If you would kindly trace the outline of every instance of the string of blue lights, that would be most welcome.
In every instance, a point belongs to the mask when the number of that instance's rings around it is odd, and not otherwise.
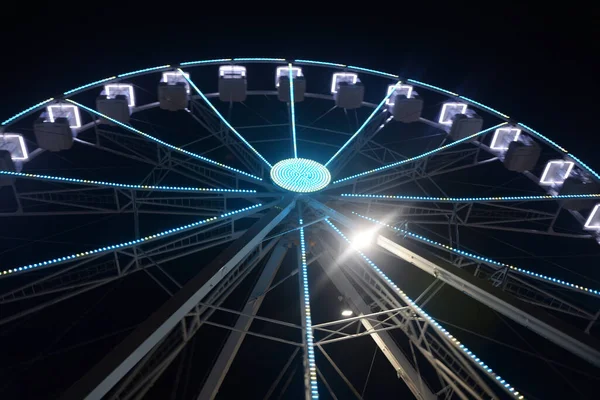
[[[600,198],[600,194],[583,194],[561,195],[543,195],[521,196],[506,196],[484,197],[439,197],[417,196],[391,195],[361,194],[345,193],[338,196],[348,198],[355,198],[374,199],[389,200],[434,202],[451,203],[491,202],[538,201],[568,199],[589,199]]]
[[[401,297],[406,304],[416,313],[429,323],[431,327],[441,334],[441,336],[447,338],[449,343],[468,357],[474,360],[478,368],[484,373],[496,381],[511,395],[516,399],[523,400],[524,396],[519,393],[514,387],[504,380],[501,376],[496,373],[485,363],[465,346],[461,342],[421,308],[394,283],[381,269],[360,250],[354,246],[352,242],[330,221],[327,218],[325,221],[331,229],[345,240],[353,250],[357,252],[363,259],[383,280],[386,285]]]

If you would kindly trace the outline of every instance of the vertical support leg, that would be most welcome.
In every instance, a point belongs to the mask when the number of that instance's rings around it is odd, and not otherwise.
[[[257,299],[247,303],[241,312],[246,315],[240,315],[234,327],[235,330],[231,332],[204,385],[198,397],[198,400],[214,399],[246,335],[241,331],[247,331],[252,323],[253,318],[247,315],[256,315],[265,296],[261,296],[271,284],[286,254],[288,249],[285,242],[280,241],[273,251],[252,291],[249,299]]]

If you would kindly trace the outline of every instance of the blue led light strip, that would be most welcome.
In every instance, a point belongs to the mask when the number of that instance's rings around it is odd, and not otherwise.
[[[232,189],[207,188],[191,187],[161,186],[126,184],[112,182],[80,179],[55,176],[34,174],[0,170],[0,175],[14,176],[21,178],[39,180],[44,180],[54,182],[60,182],[87,185],[113,187],[117,188],[141,190],[187,192],[218,193],[256,193],[256,190]]]
[[[54,100],[54,98],[50,98],[46,100],[45,100],[26,109],[18,113],[4,121],[3,121],[1,125],[6,125],[22,116],[23,116],[28,113]]]
[[[258,62],[284,62],[287,60],[283,58],[235,58],[234,61],[239,61]]]
[[[600,180],[600,175],[593,170],[579,159],[572,154],[570,153],[568,153],[568,157],[569,157],[575,161],[578,165],[580,167],[584,169],[590,173],[596,178],[599,180]]]
[[[511,270],[552,284],[577,290],[587,294],[600,296],[600,291],[577,285],[558,279],[517,267],[464,251],[456,249],[425,237],[384,223],[375,219],[353,212],[352,214],[369,221],[386,227],[398,232],[410,238],[454,253],[471,259],[504,268],[508,268]]]
[[[107,246],[84,252],[78,253],[63,257],[59,257],[54,259],[1,271],[0,276],[9,275],[16,273],[29,271],[37,268],[50,266],[72,261],[83,257],[111,252],[114,250],[131,247],[143,243],[169,236],[209,223],[226,218],[233,215],[261,207],[262,203],[254,205],[222,214],[218,217],[213,217],[164,231],[135,240]]]
[[[451,143],[445,145],[438,148],[407,159],[383,166],[341,179],[333,182],[335,184],[353,179],[392,168],[414,161],[453,147],[487,133],[507,124],[508,123],[504,122],[476,133]]]
[[[436,86],[432,85],[412,79],[407,79],[407,81],[416,85],[416,86],[420,86],[426,88],[441,92],[448,95],[453,96],[458,96],[458,94],[441,88]]]
[[[470,202],[498,202],[521,201],[557,200],[562,199],[584,198],[585,199],[600,198],[600,194],[585,194],[563,195],[543,195],[521,196],[509,196],[487,197],[432,197],[414,196],[392,195],[357,194],[356,194],[347,193],[339,195],[340,197],[363,198],[390,200],[422,201],[431,202],[459,203]]]
[[[290,62],[288,65],[288,70],[290,89],[290,98],[291,118],[292,136],[293,142],[293,146],[294,158],[298,158],[297,150],[296,135],[295,111],[294,90],[293,76],[292,69],[292,65]]]
[[[84,89],[112,80],[117,78],[116,76],[112,76],[110,77],[92,82],[78,87],[70,90],[63,93],[63,95],[69,95]]]
[[[385,106],[386,102],[392,95],[396,89],[400,86],[401,82],[399,80],[394,87],[394,89],[389,91],[387,94],[379,104],[373,111],[370,115],[359,128],[348,140],[325,164],[326,167],[349,145],[362,131],[367,125],[375,116],[381,108]]]
[[[227,58],[225,59],[217,59],[205,60],[195,61],[185,62],[178,64],[181,66],[188,66],[204,64],[211,64],[215,63],[228,62],[233,60],[231,58]]]
[[[399,77],[400,76],[384,72],[366,68],[355,66],[348,65],[348,69],[354,70],[356,71],[360,71],[377,75],[383,76],[385,77],[398,79]]]
[[[347,66],[343,64],[342,64],[327,62],[308,60],[301,59],[297,59],[293,61],[300,64],[309,64],[334,67],[341,68],[343,68]]]
[[[306,256],[306,249],[304,233],[304,228],[300,227],[300,232],[301,258],[301,281],[303,293],[304,309],[305,322],[306,346],[310,381],[311,399],[319,399],[317,382],[317,378],[314,348],[314,338],[312,324],[310,300],[308,281],[308,276]],[[302,227],[304,219],[300,218],[299,223]]]
[[[188,82],[205,102],[228,128],[253,152],[264,162],[265,162],[270,169],[272,166],[252,145],[232,126],[214,106],[210,101],[200,90],[190,78],[184,74],[184,73],[179,67],[178,70],[180,73]]]
[[[76,102],[70,99],[65,100],[95,115],[112,122],[130,131],[138,134],[150,140],[176,151],[197,159],[242,175],[261,181],[262,179],[256,176],[218,162],[181,148],[170,144],[143,132],[129,125],[123,123],[117,120],[107,116],[93,109]]]
[[[152,67],[138,70],[118,75],[119,78],[135,75],[158,70],[165,69],[170,67],[170,65],[161,65],[163,66]]]
[[[496,114],[504,118],[508,119],[511,117],[483,104],[471,99],[464,96],[459,96],[459,98],[471,103],[486,110]]]
[[[522,123],[520,123],[516,124],[528,132],[536,136],[537,136],[550,145],[555,148],[563,152],[564,153],[568,153],[568,151],[558,144],[540,133],[533,129]]]
[[[473,360],[481,370],[504,387],[515,399],[523,400],[524,396],[519,393],[513,386],[508,383],[497,374],[493,370],[466,347],[462,344],[441,325],[434,319],[430,316],[422,309],[409,297],[373,262],[361,251],[357,248],[353,246],[351,241],[334,225],[327,219],[324,221],[353,248],[367,263],[385,282],[388,286],[398,294],[415,312],[428,321],[431,327],[435,329],[449,339],[453,346],[464,353],[465,355]]]

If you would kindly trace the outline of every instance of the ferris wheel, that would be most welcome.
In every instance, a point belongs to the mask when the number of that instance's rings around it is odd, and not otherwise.
[[[0,328],[35,319],[41,313],[59,312],[80,297],[126,279],[149,279],[168,299],[131,331],[61,396],[65,399],[143,399],[189,347],[202,345],[192,339],[210,326],[228,332],[194,398],[213,399],[223,392],[227,374],[248,337],[287,346],[290,358],[279,366],[265,398],[288,387],[294,362],[301,367],[305,399],[339,398],[319,364],[327,363],[353,399],[364,397],[327,350],[329,345],[369,338],[416,399],[523,399],[536,388],[513,386],[511,371],[495,370],[494,361],[474,352],[459,331],[439,321],[426,305],[450,289],[596,367],[600,367],[600,347],[591,334],[599,316],[600,286],[584,277],[541,266],[512,263],[491,250],[495,245],[528,249],[532,256],[541,242],[551,246],[596,246],[600,239],[600,176],[583,161],[541,133],[499,111],[464,96],[427,83],[368,68],[320,61],[267,58],[235,58],[185,62],[142,69],[91,82],[32,106],[2,122],[0,133],[0,215],[4,237],[15,225],[34,233],[68,221],[78,225],[87,218],[115,216],[121,221],[97,230],[90,228],[62,247],[46,247],[31,234],[32,251],[16,251],[0,260]],[[280,302],[298,305],[299,320],[258,315],[264,300],[285,285]],[[248,281],[253,285],[237,310],[226,303]],[[418,271],[426,286],[406,280],[405,270]],[[325,302],[322,279],[336,294],[334,304]],[[277,327],[268,333],[251,329],[257,323]],[[235,317],[231,324],[214,320],[219,313]],[[105,170],[95,165],[99,159],[115,168]],[[108,238],[102,246],[94,245],[96,237]]]

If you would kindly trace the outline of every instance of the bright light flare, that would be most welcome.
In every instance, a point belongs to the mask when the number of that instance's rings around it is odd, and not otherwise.
[[[344,317],[351,317],[353,315],[353,311],[349,309],[345,309],[341,311],[341,315]]]
[[[378,233],[379,228],[372,228],[370,229],[361,230],[350,235],[350,240],[354,248],[359,249],[363,249],[367,248],[374,243]]]

